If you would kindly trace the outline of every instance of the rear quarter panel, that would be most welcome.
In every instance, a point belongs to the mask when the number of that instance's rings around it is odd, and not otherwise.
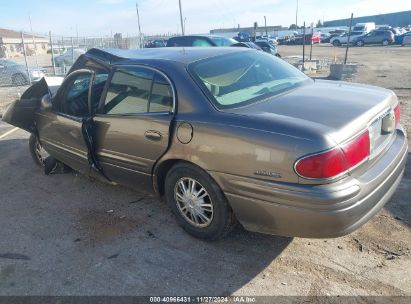
[[[174,134],[171,139],[170,148],[161,161],[169,159],[181,159],[193,163],[210,172],[223,173],[231,175],[264,179],[282,182],[299,183],[299,177],[294,171],[294,164],[297,158],[301,156],[301,151],[313,151],[317,149],[325,149],[331,145],[335,145],[331,139],[319,137],[318,135],[309,136],[309,132],[301,132],[301,136],[293,136],[280,132],[285,127],[279,125],[277,129],[272,124],[270,129],[265,130],[255,122],[237,115],[217,114],[209,116],[207,120],[188,117],[181,115],[175,123]],[[190,142],[184,145],[178,138],[179,126],[184,123],[189,123],[192,127],[192,138]],[[257,127],[251,127],[252,123]]]

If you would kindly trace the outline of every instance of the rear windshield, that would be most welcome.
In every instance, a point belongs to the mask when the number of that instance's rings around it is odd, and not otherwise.
[[[200,85],[205,90],[216,107],[221,109],[238,107],[253,103],[281,93],[292,89],[312,80],[297,69],[275,56],[258,51],[246,51],[237,53],[227,54],[202,60],[189,65],[189,70]]]

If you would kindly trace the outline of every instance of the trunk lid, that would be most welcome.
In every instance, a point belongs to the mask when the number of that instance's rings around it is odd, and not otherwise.
[[[321,130],[324,134],[329,136],[338,144],[343,142],[367,128],[374,122],[383,118],[385,114],[397,103],[397,99],[395,95],[392,91],[372,86],[331,81],[317,80],[312,83],[299,87],[293,90],[267,100],[236,109],[226,110],[236,114],[258,116],[275,119],[276,117],[281,116],[294,121],[298,124],[309,127],[311,126]]]

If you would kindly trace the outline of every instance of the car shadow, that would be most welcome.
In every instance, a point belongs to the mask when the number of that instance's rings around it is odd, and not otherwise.
[[[269,276],[265,271],[281,254],[293,239],[249,232],[238,226],[225,238],[215,242],[199,240],[187,234],[177,223],[166,204],[160,199],[119,186],[113,186],[97,181],[93,181],[75,172],[64,174],[46,175],[33,163],[28,150],[27,139],[0,139],[0,192],[4,195],[0,201],[0,227],[4,241],[0,240],[0,262],[14,267],[15,271],[6,278],[0,288],[0,293],[19,294],[47,294],[64,295],[68,294],[119,295],[229,295],[258,278]],[[29,283],[38,272],[48,272],[34,292]],[[30,228],[20,230],[22,226]]]
[[[29,294],[33,292],[28,281],[37,279],[37,273],[48,272],[34,293],[62,295],[70,294],[117,295],[208,295],[219,296],[230,295],[239,290],[246,292],[263,279],[271,280],[269,286],[273,286],[277,277],[281,275],[281,268],[277,266],[279,257],[289,246],[294,239],[248,232],[239,226],[222,240],[211,242],[193,238],[181,229],[165,203],[157,198],[121,187],[90,180],[74,172],[46,177],[32,161],[27,146],[27,139],[8,139],[0,141],[0,193],[5,194],[0,201],[0,227],[4,241],[0,239],[2,259],[15,267],[16,272],[3,282],[13,281],[14,285],[0,286],[0,293],[19,294]],[[405,174],[399,188],[385,208],[404,223],[410,226],[411,210],[409,199],[411,192],[411,155],[409,154]],[[24,261],[12,260],[27,257]]]
[[[385,209],[391,213],[393,217],[409,227],[411,227],[411,206],[410,202],[411,192],[411,153],[408,153],[407,162],[404,174],[400,184],[398,188],[390,200],[385,206]]]
[[[228,296],[239,290],[257,278],[265,278],[269,276],[268,271],[265,275],[265,270],[276,261],[276,260],[292,241],[292,238],[275,236],[249,232],[238,226],[235,230],[225,238],[216,242],[208,242],[199,240],[189,237],[190,240],[185,245],[184,253],[191,257],[187,260],[180,254],[168,255],[168,263],[176,265],[182,265],[181,272],[179,278],[185,284],[179,285],[180,284],[167,283],[171,286],[163,292],[177,295],[182,294],[196,295],[200,294],[207,295]],[[153,284],[157,284],[153,278]]]

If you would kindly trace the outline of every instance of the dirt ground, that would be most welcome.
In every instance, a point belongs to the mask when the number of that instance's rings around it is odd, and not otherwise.
[[[217,242],[204,242],[190,237],[180,229],[165,204],[159,199],[121,187],[116,187],[89,180],[85,177],[74,173],[46,176],[32,163],[27,147],[28,133],[19,130],[0,139],[0,295],[238,295],[298,295],[302,296],[343,295],[411,295],[411,156],[409,155],[405,174],[398,189],[388,204],[368,223],[350,235],[334,239],[316,239],[288,238],[250,233],[238,228],[225,239]],[[401,101],[401,120],[410,135],[411,127],[411,47],[353,47],[349,52],[349,61],[362,65],[354,81],[382,86],[394,90]],[[313,57],[340,60],[346,49],[320,45],[313,48]],[[301,46],[279,46],[282,56],[301,56]],[[0,136],[13,128],[0,122]]]

